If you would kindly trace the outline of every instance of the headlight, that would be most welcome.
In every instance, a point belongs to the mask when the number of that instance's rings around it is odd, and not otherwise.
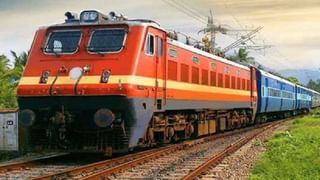
[[[44,71],[41,76],[40,81],[39,83],[44,84],[46,84],[48,81],[49,76],[50,72],[48,71]]]
[[[69,75],[70,79],[74,80],[78,80],[82,75],[83,71],[83,69],[79,67],[75,67],[71,69],[69,73]]]
[[[80,22],[85,23],[94,23],[98,21],[98,19],[99,13],[96,11],[93,10],[89,11],[83,11],[80,15]]]
[[[111,125],[115,119],[115,116],[111,110],[104,108],[102,108],[98,110],[94,115],[94,121],[97,127],[99,127],[103,128],[107,127]]]
[[[103,83],[108,83],[108,82],[111,72],[110,70],[105,70],[102,72],[101,81]]]

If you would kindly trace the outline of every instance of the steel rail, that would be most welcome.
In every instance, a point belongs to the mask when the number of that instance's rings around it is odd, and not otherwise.
[[[9,172],[14,170],[18,170],[25,169],[36,166],[35,164],[39,162],[59,157],[68,155],[70,153],[58,153],[60,154],[51,155],[43,157],[33,159],[29,160],[15,162],[2,165],[0,165],[0,173],[4,173]]]
[[[111,176],[116,173],[127,170],[134,167],[158,158],[166,155],[166,154],[185,149],[194,146],[194,145],[209,142],[218,139],[249,131],[257,128],[261,128],[269,125],[272,123],[266,123],[253,126],[249,127],[226,132],[212,135],[205,137],[199,139],[189,140],[176,144],[169,145],[164,147],[148,150],[133,154],[126,155],[118,158],[106,160],[82,166],[71,169],[68,169],[64,171],[39,177],[33,178],[35,180],[40,180],[63,179],[101,179],[101,177]]]
[[[180,148],[184,145],[182,144],[179,146],[175,146],[173,145],[156,149],[153,149],[133,154],[126,155],[118,158],[106,160],[86,165],[71,169],[61,172],[44,176],[33,178],[35,180],[46,180],[64,178],[72,178],[78,176],[88,176],[93,173],[100,170],[107,169],[111,169],[115,167],[121,166],[121,164],[123,164],[137,160],[138,160],[145,157],[156,156],[161,153],[162,153],[176,149]]]
[[[75,178],[75,176],[80,176],[79,179],[99,179],[100,176],[107,176],[120,171],[133,167],[137,165],[165,155],[181,149],[187,145],[183,144],[175,145],[158,149],[154,149],[147,152],[143,152],[130,155],[114,159],[99,162],[83,166],[55,174],[50,175],[41,177],[33,178],[34,180],[38,180],[68,178]],[[119,161],[125,161],[120,163]]]
[[[275,122],[266,126],[262,127],[262,129],[246,137],[241,138],[241,139],[234,143],[230,145],[226,148],[218,153],[208,160],[199,166],[194,170],[192,171],[187,175],[182,178],[184,180],[191,180],[201,176],[201,174],[207,171],[208,171],[208,169],[216,165],[225,157],[236,151],[246,144],[251,140],[259,135],[268,129],[269,129],[277,125],[283,121],[279,121],[281,122]]]
[[[34,178],[34,180],[44,180],[64,178],[69,178],[92,179],[98,179],[103,176],[108,176],[117,172],[121,171],[126,170],[140,164],[151,160],[161,156],[160,154],[166,155],[165,150],[169,152],[174,152],[174,150],[178,150],[183,148],[190,147],[194,145],[211,141],[217,139],[222,138],[254,129],[256,126],[254,127],[249,127],[232,131],[216,134],[198,139],[185,141],[184,142],[166,147],[151,150],[144,152],[137,153],[114,159],[99,162],[79,167],[62,172],[45,176]]]

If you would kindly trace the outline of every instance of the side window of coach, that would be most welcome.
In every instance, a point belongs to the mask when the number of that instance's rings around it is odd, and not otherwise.
[[[147,55],[153,55],[154,53],[154,36],[152,34],[148,34],[147,37],[146,42],[146,46],[145,51]]]

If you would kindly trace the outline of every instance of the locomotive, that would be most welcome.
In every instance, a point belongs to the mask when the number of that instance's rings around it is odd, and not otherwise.
[[[79,19],[75,14],[69,12],[65,14],[67,18],[64,23],[38,29],[35,35],[25,69],[17,89],[19,109],[19,123],[23,130],[24,147],[28,149],[46,149],[83,152],[127,152],[138,146],[150,146],[160,143],[167,143],[216,133],[267,121],[277,116],[289,116],[306,111],[313,107],[319,106],[319,93],[291,83],[281,78],[255,68],[245,66],[207,52],[203,48],[180,42],[175,34],[164,29],[154,21],[143,19],[130,19],[112,12],[107,15],[94,10],[86,10],[81,12]]]

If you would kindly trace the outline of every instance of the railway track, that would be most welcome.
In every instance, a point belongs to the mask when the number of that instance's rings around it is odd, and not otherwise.
[[[232,131],[214,135],[194,140],[187,141],[158,148],[127,155],[112,159],[100,161],[75,162],[74,158],[70,161],[66,161],[67,154],[60,155],[4,165],[0,166],[0,179],[53,179],[57,180],[62,179],[99,179],[103,178],[112,179],[127,179],[131,178],[146,179],[193,179],[204,174],[227,155],[235,151],[250,140],[266,130],[275,126],[282,121],[279,121]]]
[[[58,169],[58,167],[42,166],[41,168],[40,165],[41,164],[47,161],[51,161],[53,159],[62,158],[66,156],[68,156],[68,154],[64,153],[57,153],[59,154],[50,155],[29,160],[19,161],[0,165],[0,179],[21,179],[30,177],[34,177],[40,174],[45,171],[54,172],[54,170]],[[33,171],[34,169],[38,169],[37,171]],[[47,169],[49,168],[53,170],[51,170]]]
[[[254,136],[262,132],[255,128],[254,130],[244,132],[239,134],[235,134],[221,138],[201,144],[192,147],[157,159],[151,162],[146,163],[119,173],[109,174],[108,179],[129,179],[133,177],[140,179],[192,179],[205,170],[204,168],[221,159],[228,154],[232,152],[230,149],[242,147],[240,146],[247,141],[244,141]],[[269,126],[265,127],[268,128]]]
[[[201,164],[196,168],[191,171],[181,179],[186,180],[205,178],[208,178],[205,176],[209,173],[214,173],[210,171],[223,160],[223,158],[235,152],[250,141],[251,140],[258,136],[267,130],[276,128],[281,122],[277,122],[270,124],[260,129],[255,132],[248,134],[248,136],[245,136],[238,140],[236,142],[229,145],[223,150],[215,154]]]
[[[79,156],[74,154],[62,153],[42,157],[29,160],[21,161],[0,165],[0,179],[12,180],[21,179],[30,179],[49,174],[60,172],[66,169],[74,168],[78,166],[81,166],[85,164],[91,163],[100,159],[96,156],[88,158],[76,158]]]
[[[92,175],[96,175],[97,173],[106,172],[106,170],[110,171],[111,173],[115,171],[121,170],[131,166],[133,162],[140,163],[148,159],[156,158],[156,157],[170,153],[183,147],[184,145],[182,144],[178,146],[171,146],[145,151],[133,154],[126,155],[118,158],[102,161],[95,163],[63,171],[39,177],[33,178],[34,180],[37,179],[79,179],[91,177]]]
[[[212,154],[216,154],[218,153],[232,144],[236,141],[251,134],[258,131],[256,126],[237,130],[202,138],[196,140],[192,140],[155,149],[128,155],[83,166],[78,167],[47,175],[34,178],[32,179],[100,179],[104,177],[111,179],[146,178],[172,178],[177,179],[182,178],[188,174],[191,171],[199,166],[205,161],[210,158]],[[260,128],[269,125],[259,125]],[[176,170],[181,170],[181,172],[177,172]]]

